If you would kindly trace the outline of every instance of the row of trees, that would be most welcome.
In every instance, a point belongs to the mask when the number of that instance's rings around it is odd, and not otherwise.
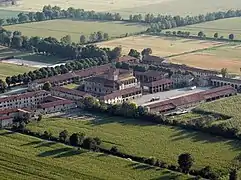
[[[61,37],[61,41],[59,41],[55,38],[51,37],[45,38],[41,38],[37,36],[29,38],[25,36],[22,35],[20,31],[11,32],[4,29],[0,30],[0,43],[5,46],[11,47],[16,49],[25,50],[32,50],[32,51],[50,56],[50,55],[55,56],[62,58],[72,59],[77,58],[77,59],[85,57],[93,57],[108,56],[113,59],[114,54],[107,48],[99,48],[95,46],[91,46],[83,47],[78,44],[72,43],[71,42],[71,38],[70,36],[66,36],[62,38]],[[94,41],[104,40],[104,38],[108,38],[108,34],[104,34],[100,32],[98,32],[93,38]],[[90,54],[85,54],[88,50],[86,52],[85,48],[92,48],[90,49],[95,51]],[[83,43],[86,40],[82,40]]]
[[[98,12],[92,11],[86,11],[83,9],[76,9],[72,7],[70,7],[66,10],[59,8],[61,7],[55,6],[51,7],[53,6],[48,5],[43,7],[42,11],[36,12],[23,13],[19,13],[17,17],[9,18],[5,20],[6,19],[0,19],[0,26],[6,24],[13,24],[31,22],[41,21],[48,20],[66,18],[76,19],[83,20],[106,20],[117,21],[122,20],[122,18],[119,13]]]
[[[28,84],[28,82],[35,81],[33,80],[45,78],[61,74],[64,74],[69,72],[72,71],[84,69],[91,67],[100,65],[108,63],[109,61],[108,57],[102,56],[104,57],[98,57],[88,58],[77,60],[71,61],[63,65],[52,67],[45,67],[32,71],[30,71],[27,73],[6,77],[6,80],[5,80],[8,86],[14,85],[17,84]]]
[[[241,15],[241,10],[230,10],[226,11],[222,11],[210,13],[205,14],[207,15],[189,16],[184,17],[176,16],[169,16],[171,15],[165,16],[161,15],[155,16],[152,14],[147,14],[143,19],[140,14],[135,16],[131,15],[130,14],[129,20],[135,22],[143,22],[150,23],[150,29],[147,30],[149,31],[156,32],[164,29],[168,29],[183,26],[189,25],[206,22],[208,21],[212,21],[220,19],[235,17],[240,17]]]

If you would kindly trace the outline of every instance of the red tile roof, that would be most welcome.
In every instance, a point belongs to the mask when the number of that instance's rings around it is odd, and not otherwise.
[[[39,91],[29,92],[21,94],[13,95],[7,97],[1,98],[0,99],[0,103],[2,102],[15,100],[19,100],[24,98],[37,97],[44,95],[48,95],[49,94],[50,96],[50,93],[46,91],[42,90]]]
[[[40,104],[40,107],[43,108],[48,108],[61,105],[73,104],[74,102],[70,100],[57,100],[59,101],[55,101],[47,103]]]
[[[233,93],[232,94],[237,92],[235,89],[230,86],[224,86],[222,87],[215,88],[202,92],[196,93],[183,96],[171,99],[166,100],[159,102],[147,105],[151,110],[161,111],[162,110],[169,110],[175,108],[173,107],[178,107],[184,105],[201,102],[214,97],[222,96]]]
[[[15,113],[19,111],[18,109],[14,108],[10,109],[0,110],[0,116],[5,115],[9,113],[10,114],[11,113]]]
[[[60,92],[73,95],[75,96],[84,97],[89,96],[91,95],[86,92],[73,89],[63,88],[65,87],[55,86],[57,87],[52,87],[51,90]]]
[[[12,117],[8,116],[2,116],[1,118],[0,116],[0,121],[6,120],[13,119]]]
[[[225,82],[229,83],[233,83],[241,85],[241,79],[238,79],[226,78],[215,76],[214,76],[210,79],[212,80],[216,80]]]
[[[103,95],[100,99],[104,100],[115,99],[113,98],[124,96],[128,94],[134,93],[139,91],[143,91],[142,90],[141,88],[134,87],[130,87],[132,88],[127,88],[122,90],[116,91],[110,94],[108,94],[104,96]]]
[[[153,87],[166,84],[170,84],[174,82],[170,79],[165,79],[167,78],[155,81],[148,83],[143,83],[143,86]]]

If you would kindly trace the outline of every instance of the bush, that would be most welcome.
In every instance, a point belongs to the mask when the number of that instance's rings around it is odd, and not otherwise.
[[[113,154],[117,154],[119,152],[117,147],[115,146],[113,146],[110,150],[111,153]]]

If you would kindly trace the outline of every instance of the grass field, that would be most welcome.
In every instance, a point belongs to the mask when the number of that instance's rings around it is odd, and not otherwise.
[[[166,170],[162,170],[148,167],[143,165],[118,158],[101,154],[77,150],[71,147],[51,142],[43,141],[39,139],[19,134],[14,134],[0,129],[0,164],[1,180],[24,179],[24,180],[37,179],[41,180],[48,179],[82,179],[86,180],[91,179],[145,179],[158,179],[167,180],[178,176],[181,179],[190,179],[190,177],[177,174]]]
[[[17,15],[21,12],[23,11],[14,11],[8,10],[0,9],[0,17],[4,19],[13,17],[17,17]],[[1,9],[1,5],[0,7]]]
[[[220,36],[222,36],[226,38],[228,38],[229,34],[233,33],[235,35],[235,39],[240,39],[241,41],[241,18],[239,17],[235,18],[232,18],[224,19],[208,22],[191,25],[183,27],[175,28],[171,30],[175,31],[173,30],[177,31],[179,30],[184,31],[188,31],[193,35],[197,35],[199,31],[203,31],[206,36],[209,37],[213,37],[214,35],[214,33],[218,32],[220,38]]]
[[[2,63],[0,61],[0,79],[5,80],[6,77],[8,76],[17,75],[21,73],[21,74],[27,72],[32,71],[30,70],[35,70],[36,68],[29,67],[25,66],[15,65],[16,64]]]
[[[27,127],[36,132],[43,132],[46,130],[52,132],[56,137],[62,130],[67,129],[69,133],[78,132],[83,132],[92,137],[98,136],[102,140],[105,147],[117,146],[122,152],[148,157],[153,156],[161,159],[169,163],[177,164],[177,158],[181,153],[188,152],[194,156],[195,160],[195,167],[200,168],[209,165],[216,169],[224,169],[229,168],[231,163],[241,154],[241,147],[240,149],[241,142],[237,141],[233,141],[217,137],[202,133],[173,128],[166,126],[161,126],[145,123],[141,121],[126,119],[103,117],[96,117],[96,118],[87,120],[79,119],[81,120],[73,120],[65,118],[51,118],[40,121],[42,122],[29,124]]]
[[[203,110],[206,111],[216,112],[227,115],[232,117],[231,119],[227,121],[221,121],[216,123],[222,123],[229,127],[231,127],[239,130],[239,134],[241,131],[241,115],[240,111],[241,105],[241,95],[237,95],[239,96],[235,96],[223,99],[213,102],[203,104],[199,106],[198,107],[198,108]]]
[[[100,46],[113,48],[117,46],[121,46],[123,51],[123,54],[127,54],[131,48],[133,48],[141,52],[144,48],[151,48],[152,50],[153,55],[157,55],[163,57],[182,53],[209,48],[222,45],[224,43],[208,41],[200,40],[194,40],[184,39],[172,37],[165,37],[151,36],[143,35],[141,36],[136,36],[119,39],[104,42],[98,43],[96,44]]]
[[[29,0],[23,0],[19,1],[19,5],[11,7],[3,8],[6,9],[17,10],[32,11],[41,10],[43,6],[48,4],[60,6],[67,9],[69,7],[81,8],[90,10],[101,11],[116,11],[121,13],[126,16],[135,13],[140,13],[144,14],[149,12],[157,14],[166,14],[181,15],[194,14],[196,15],[216,11],[222,10],[235,9],[241,6],[241,2],[238,0],[233,0],[229,1],[225,0],[212,0],[212,2],[209,0],[201,0],[203,1],[197,0],[151,0],[153,1],[145,0],[135,0],[131,1],[125,0],[89,0],[85,1],[73,0],[69,1],[59,0],[43,0],[36,2]]]
[[[72,41],[77,42],[79,42],[80,35],[84,35],[88,36],[92,33],[99,31],[105,32],[109,34],[109,37],[117,37],[125,35],[127,33],[134,33],[142,31],[146,31],[147,27],[143,25],[133,24],[135,23],[131,24],[130,23],[126,24],[122,22],[112,22],[106,21],[108,22],[88,21],[63,20],[50,20],[52,21],[37,22],[33,23],[21,24],[6,26],[4,27],[8,30],[13,31],[21,31],[24,35],[29,36],[33,36],[48,37],[50,36],[55,37],[58,39],[62,38],[63,36],[70,35],[72,39]]]

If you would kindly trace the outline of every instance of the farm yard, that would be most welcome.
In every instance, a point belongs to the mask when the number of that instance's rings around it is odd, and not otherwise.
[[[14,25],[6,26],[4,28],[11,31],[20,31],[25,35],[31,37],[31,36],[50,37],[48,36],[54,37],[60,40],[63,36],[70,35],[73,42],[79,42],[80,36],[80,35],[84,35],[87,36],[95,32],[100,31],[104,33],[108,33],[110,38],[115,37],[125,36],[127,32],[129,34],[144,31],[147,29],[147,26],[129,23],[127,24],[123,22],[113,22],[105,21],[107,22],[89,21],[66,20],[52,20],[50,21],[38,22],[23,24],[18,24]]]
[[[213,21],[191,25],[188,26],[171,29],[171,31],[176,31],[180,30],[182,31],[186,31],[190,32],[191,35],[197,35],[199,31],[203,31],[206,36],[209,37],[213,37],[216,32],[218,33],[219,37],[223,36],[224,38],[228,38],[229,34],[233,33],[235,37],[233,38],[241,40],[241,18],[239,17],[235,17],[237,18],[232,18],[224,19]]]
[[[78,119],[76,118],[72,119],[68,118],[52,118],[44,119],[40,122],[32,123],[26,126],[31,130],[37,132],[43,132],[47,130],[54,134],[53,135],[58,136],[59,132],[63,131],[64,129],[68,130],[70,134],[74,132],[80,132],[92,137],[98,137],[102,140],[102,144],[106,147],[118,146],[119,151],[140,156],[148,157],[153,156],[169,163],[177,164],[177,156],[184,152],[188,152],[192,154],[195,159],[194,167],[199,168],[209,165],[216,170],[218,169],[227,170],[236,158],[240,155],[241,151],[240,144],[241,142],[229,140],[219,137],[212,136],[204,133],[183,130],[183,129],[174,128],[166,126],[158,126],[158,125],[136,120],[97,116],[95,117],[86,117]]]
[[[147,13],[164,14],[183,15],[181,16],[194,14],[196,15],[210,12],[223,10],[234,9],[241,6],[241,2],[238,0],[226,1],[228,0],[212,0],[212,6],[209,0],[198,1],[200,0],[154,0],[150,1],[146,0],[135,0],[131,1],[125,0],[91,0],[83,1],[73,0],[69,1],[57,0],[43,0],[36,2],[29,0],[22,0],[18,2],[18,5],[9,7],[4,7],[2,8],[11,10],[32,11],[37,11],[41,10],[44,5],[56,5],[66,9],[71,6],[77,8],[89,10],[102,11],[108,11],[119,12],[127,17],[131,14],[136,13],[146,14]]]
[[[190,179],[190,177],[182,175],[166,170],[158,170],[154,168],[145,167],[141,164],[101,154],[78,150],[74,148],[53,142],[43,141],[36,138],[15,133],[16,134],[2,130],[0,132],[0,166],[1,180],[18,179],[72,179],[136,179],[144,178],[145,179],[160,179],[167,180],[171,178],[177,177],[183,180],[186,179]]]
[[[104,42],[98,43],[96,44],[102,47],[108,47],[113,48],[119,46],[123,47],[122,48],[123,54],[128,54],[128,53],[131,48],[136,49],[136,50],[141,52],[144,48],[151,48],[152,50],[153,55],[157,55],[163,57],[180,54],[185,53],[192,51],[202,50],[202,49],[215,47],[223,45],[224,43],[210,41],[198,40],[184,39],[173,37],[162,37],[154,36],[142,35],[140,36],[136,36],[119,39]]]

